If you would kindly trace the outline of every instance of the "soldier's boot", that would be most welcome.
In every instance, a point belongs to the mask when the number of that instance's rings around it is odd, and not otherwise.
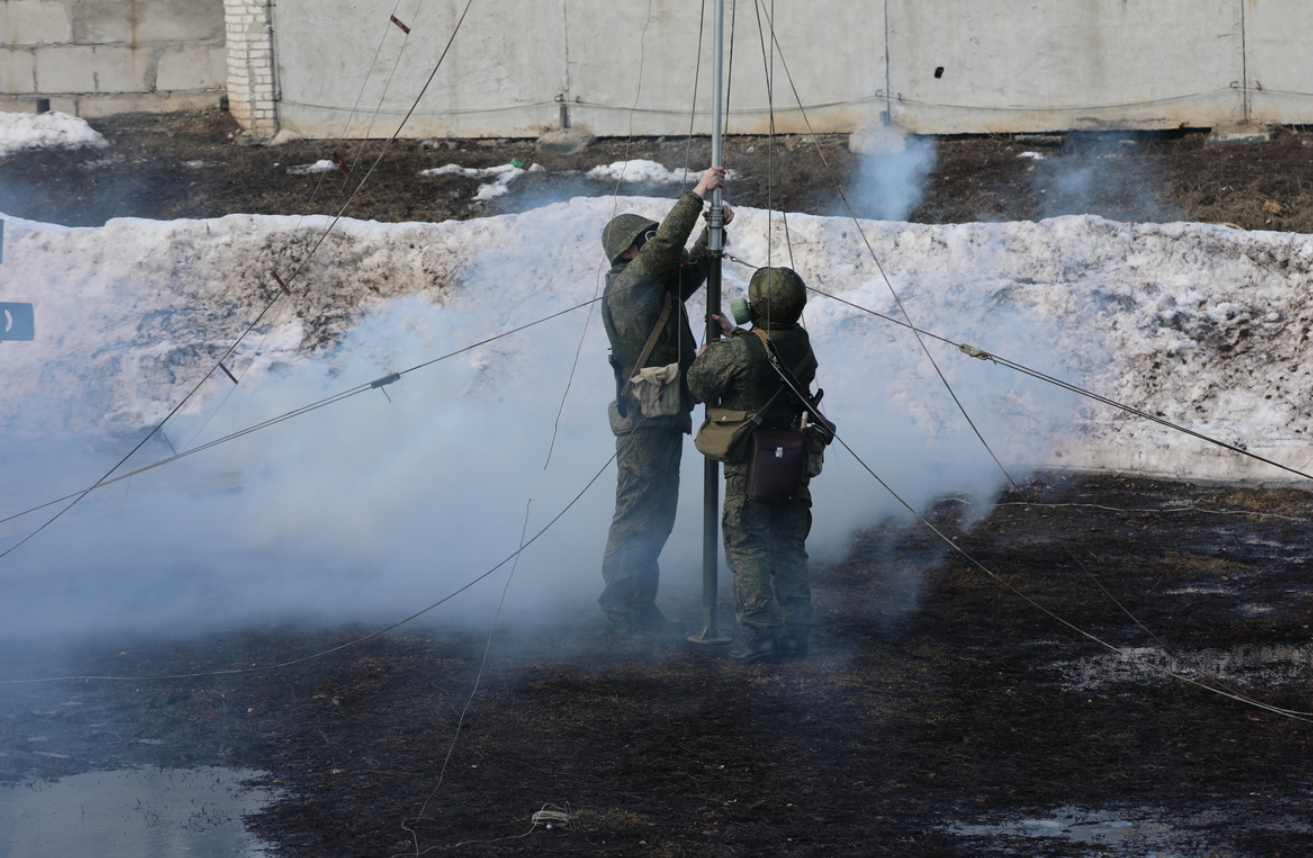
[[[611,611],[607,613],[607,622],[606,631],[609,636],[616,639],[626,641],[639,640],[650,637],[641,627],[632,613]]]
[[[781,654],[779,641],[774,631],[770,630],[765,632],[755,632],[752,638],[748,641],[743,650],[737,657],[737,661],[742,664],[771,663],[779,661]]]
[[[686,628],[683,622],[666,618],[662,612],[653,605],[647,610],[638,611],[634,616],[637,628],[649,635],[658,639],[678,638],[685,634]]]
[[[785,630],[778,638],[782,657],[788,659],[801,659],[806,658],[809,652],[809,632],[805,629]]]

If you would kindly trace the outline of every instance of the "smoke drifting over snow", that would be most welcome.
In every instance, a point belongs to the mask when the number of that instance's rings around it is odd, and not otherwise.
[[[1038,156],[1031,169],[1038,195],[1042,217],[1052,217],[1073,212],[1094,212],[1113,219],[1128,219],[1131,212],[1155,212],[1154,220],[1171,220],[1166,203],[1156,198],[1150,189],[1165,186],[1152,161],[1142,157],[1126,158],[1128,147],[1140,145],[1130,132],[1069,135],[1063,149],[1028,154]]]
[[[194,385],[200,394],[125,466],[131,469],[411,367],[400,380],[98,491],[0,563],[7,595],[0,617],[7,634],[177,627],[199,630],[275,617],[395,618],[436,600],[502,561],[557,514],[604,468],[614,448],[604,410],[614,391],[593,299],[603,284],[599,229],[616,210],[662,217],[670,200],[578,199],[522,214],[460,223],[388,225],[343,221],[293,283],[292,290],[226,364],[242,382],[202,376],[278,289],[268,271],[295,269],[327,220],[237,216],[209,221],[113,221],[99,229],[63,229],[9,221],[0,300],[36,303],[38,340],[5,344],[5,396],[0,401],[5,517],[94,482]],[[1076,216],[1040,223],[940,226],[861,222],[915,325],[1018,361],[1300,467],[1308,467],[1304,292],[1313,257],[1309,238],[1184,224],[1135,226]],[[818,352],[827,409],[855,454],[915,508],[955,491],[988,501],[1003,479],[907,329],[814,294],[803,317]],[[929,338],[925,344],[987,441],[1016,477],[1044,463],[1223,479],[1278,479],[1281,474],[1099,408]],[[897,319],[903,315],[849,220],[791,215],[788,238],[762,211],[741,209],[731,239],[731,253],[759,264],[793,264],[814,289]],[[519,562],[509,608],[541,613],[558,598],[587,602],[601,588],[598,566],[614,496],[612,467]],[[815,484],[816,526],[808,547],[818,558],[843,554],[854,529],[899,512],[900,506],[837,444]],[[680,518],[663,558],[663,587],[696,591],[700,574],[701,459],[686,447]],[[487,623],[508,566],[435,616]],[[42,522],[52,508],[0,525],[1,550]],[[727,263],[724,301],[744,293],[751,269]],[[563,311],[564,315],[483,345],[476,344]],[[694,320],[705,313],[701,293],[689,305]]]
[[[857,145],[862,154],[860,171],[854,197],[862,212],[881,220],[903,221],[916,209],[924,195],[925,184],[935,163],[936,152],[933,138],[914,136],[895,126],[873,126],[856,135]]]

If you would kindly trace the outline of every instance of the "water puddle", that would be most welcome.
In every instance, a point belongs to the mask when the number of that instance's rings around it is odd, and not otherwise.
[[[1093,853],[1108,858],[1192,858],[1203,854],[1214,858],[1237,858],[1244,853],[1233,848],[1218,833],[1237,829],[1240,820],[1253,818],[1256,808],[1236,806],[1201,809],[1183,814],[1169,812],[1161,808],[1140,806],[1107,810],[1062,806],[1045,815],[1033,817],[1009,817],[973,823],[956,823],[944,826],[943,831],[971,840],[973,854],[984,856],[1033,856],[1041,839],[1094,846],[1097,851]],[[1288,831],[1306,833],[1313,827],[1295,815],[1282,813],[1282,824]],[[1268,798],[1265,809],[1271,814],[1274,804],[1281,804],[1284,811],[1292,807]],[[1302,814],[1302,798],[1291,803]]]
[[[261,774],[255,771],[213,767],[190,769],[139,768],[72,775],[55,781],[0,786],[0,854],[32,858],[66,858],[73,855],[93,855],[105,858],[174,858],[182,854],[194,858],[252,858],[273,854],[269,847],[247,832],[242,816],[255,812],[277,796],[272,791],[244,786],[242,782]]]
[[[1122,813],[1107,811],[1089,811],[1063,806],[1046,817],[1018,818],[986,824],[957,824],[946,828],[950,833],[971,838],[987,838],[995,850],[993,854],[1023,854],[1026,850],[1016,851],[1007,846],[1010,840],[1058,839],[1073,843],[1098,845],[1102,855],[1175,856],[1183,854],[1177,848],[1180,834],[1174,826],[1159,819],[1161,812],[1154,809],[1138,808]]]
[[[1224,649],[1202,649],[1174,655],[1155,647],[1139,647],[1080,660],[1055,663],[1062,674],[1062,686],[1065,690],[1096,691],[1118,683],[1161,684],[1169,674],[1194,680],[1216,679],[1238,688],[1255,686],[1269,688],[1308,684],[1313,678],[1313,646],[1250,645]]]

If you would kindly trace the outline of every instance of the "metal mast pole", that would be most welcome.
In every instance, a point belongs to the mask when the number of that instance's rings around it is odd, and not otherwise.
[[[719,631],[717,606],[718,592],[719,492],[720,471],[718,462],[706,458],[704,478],[703,588],[702,630],[689,640],[703,644],[727,644],[731,639]],[[720,337],[720,326],[710,315],[720,313],[723,240],[723,195],[720,187],[712,190],[710,202],[708,245],[712,258],[707,280],[707,298],[706,341],[710,342]],[[722,124],[724,0],[715,0],[715,24],[713,78],[713,120],[711,166],[722,166]]]

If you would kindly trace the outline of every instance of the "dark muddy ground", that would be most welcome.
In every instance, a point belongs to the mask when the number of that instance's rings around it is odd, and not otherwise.
[[[483,662],[487,632],[468,632],[438,611],[398,630],[347,647],[373,628],[245,628],[202,640],[105,638],[62,647],[0,639],[0,782],[21,787],[70,773],[135,763],[171,767],[217,764],[263,770],[286,794],[250,823],[286,857],[557,853],[626,856],[1313,856],[1311,716],[1313,593],[1313,494],[1049,474],[1011,494],[965,532],[958,523],[975,508],[948,497],[931,514],[968,560],[920,529],[877,525],[856,536],[848,559],[813,569],[820,624],[806,662],[741,668],[718,652],[673,641],[643,648],[606,639],[591,593],[579,593],[576,608],[540,625],[500,627]],[[1311,232],[1313,178],[1300,133],[1285,131],[1270,145],[1206,150],[1200,132],[1026,141],[1003,137],[940,140],[928,193],[911,218],[930,222],[1030,218],[1071,210],[1131,220],[1198,219]],[[0,161],[0,212],[64,224],[97,224],[112,216],[177,217],[334,211],[344,174],[290,177],[284,168],[341,153],[353,164],[357,144],[248,145],[222,113],[97,120],[112,146],[99,152],[33,153]],[[465,218],[512,210],[561,193],[611,193],[570,171],[628,157],[701,165],[706,142],[601,141],[583,155],[548,160],[524,142],[397,143],[347,213],[382,220]],[[732,201],[835,214],[839,189],[855,183],[856,160],[839,137],[820,140],[824,163],[801,141],[733,140],[725,161],[743,172]],[[417,167],[498,165],[516,159],[547,167],[492,204],[470,201],[479,180],[455,177],[416,180]],[[698,569],[666,569],[662,604],[689,623],[698,618]],[[573,810],[576,831],[532,830],[531,815],[549,802]],[[1087,165],[1095,183],[1057,182],[1060,159]],[[766,170],[763,153],[780,156],[780,170]],[[1135,649],[1118,658],[1104,644]]]
[[[203,640],[96,640],[60,654],[8,643],[5,676],[204,674],[164,680],[66,680],[0,690],[0,775],[15,783],[131,761],[172,766],[219,763],[265,770],[288,794],[251,823],[288,856],[386,856],[426,852],[685,856],[834,855],[949,856],[1289,856],[1312,855],[1310,721],[1269,707],[1309,712],[1313,495],[1301,492],[1210,488],[1118,478],[1068,479],[1055,476],[1028,484],[964,534],[956,525],[968,505],[946,498],[932,517],[975,562],[947,552],[923,529],[876,527],[858,536],[846,561],[814,570],[820,617],[813,658],[785,665],[740,667],[719,653],[676,641],[645,647],[606,639],[589,594],[580,594],[578,610],[537,627],[499,629],[475,694],[486,635],[456,630],[437,611],[423,623],[283,669],[256,670],[350,642],[368,629],[258,628]],[[666,606],[691,622],[697,617],[696,569],[668,573]],[[530,816],[547,803],[570,807],[579,818],[576,832],[531,832]],[[1137,660],[1113,657],[1103,643],[1135,649]]]
[[[249,144],[226,111],[196,113],[110,117],[92,122],[111,144],[105,149],[27,152],[0,159],[0,212],[40,221],[74,225],[99,225],[110,217],[201,218],[230,214],[338,214],[387,222],[461,219],[517,211],[573,195],[612,195],[616,185],[584,178],[583,172],[602,163],[641,158],[698,170],[708,165],[711,144],[704,138],[603,138],[578,155],[538,154],[533,140],[305,141],[275,146]],[[1059,215],[1091,213],[1122,221],[1196,221],[1230,223],[1242,228],[1313,233],[1313,148],[1313,133],[1281,128],[1271,144],[1205,147],[1206,131],[967,137],[933,139],[936,158],[922,198],[906,219],[926,223],[1027,220]],[[727,137],[723,161],[741,175],[726,196],[733,203],[805,213],[848,215],[845,196],[857,216],[873,216],[879,202],[860,193],[860,158],[849,151],[846,134],[815,137]],[[484,202],[472,199],[484,180],[461,175],[418,177],[419,171],[449,165],[486,168],[517,162],[545,169],[519,178],[506,196]],[[292,176],[287,170],[336,156],[353,170]],[[672,195],[670,186],[624,185],[624,194]]]

